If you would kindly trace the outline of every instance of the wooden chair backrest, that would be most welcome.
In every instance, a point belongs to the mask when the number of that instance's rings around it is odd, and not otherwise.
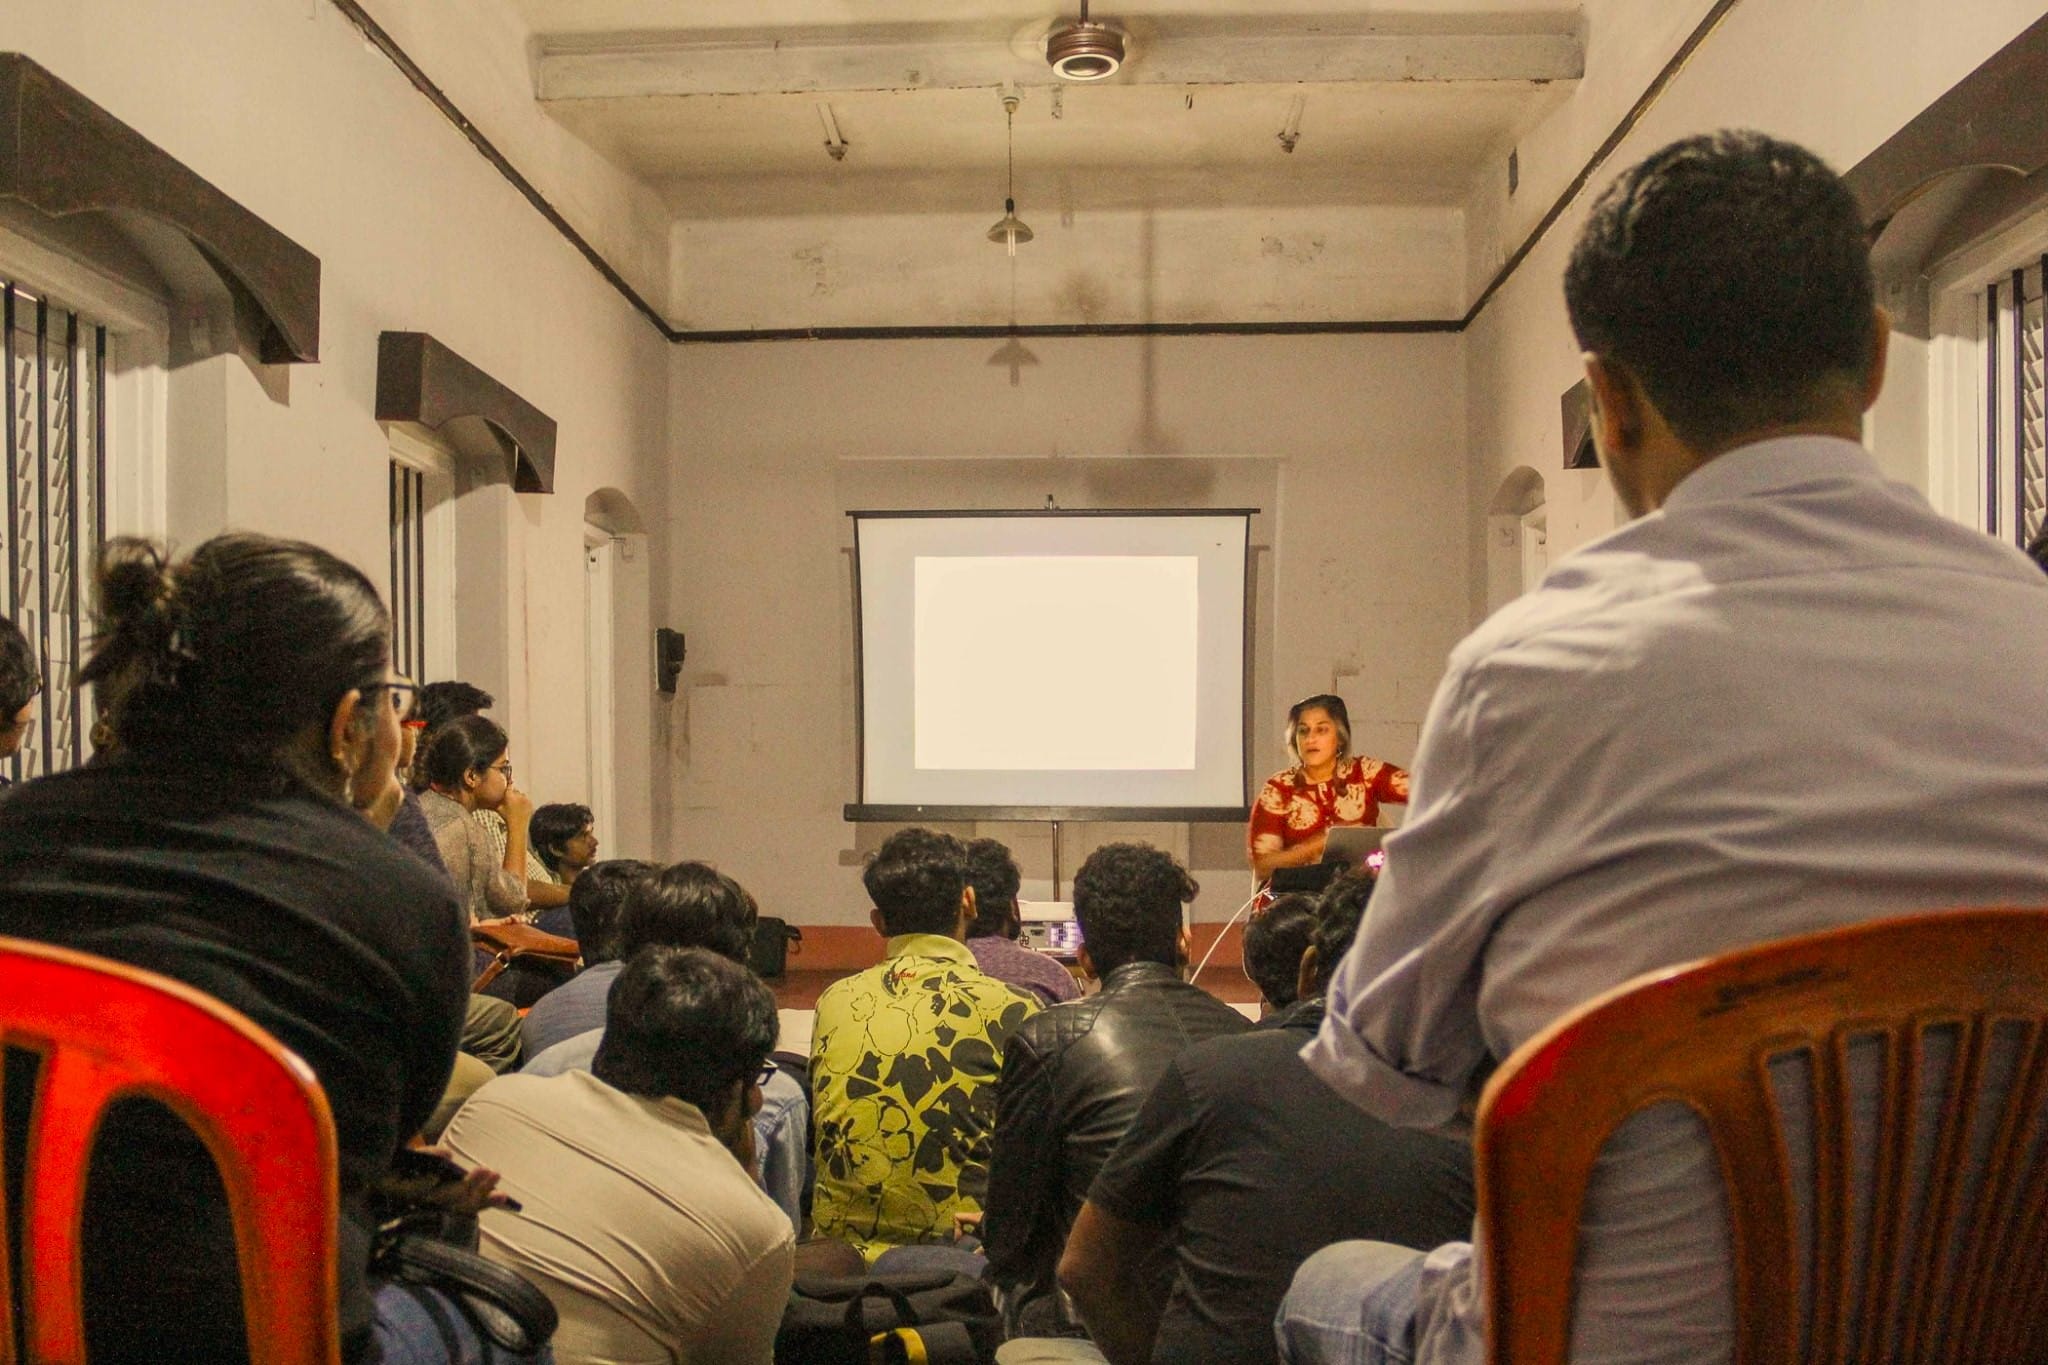
[[[1581,1214],[1594,1159],[1626,1118],[1652,1103],[1675,1100],[1697,1112],[1714,1142],[1728,1191],[1734,1272],[1737,1365],[1833,1361],[1995,1362],[2048,1358],[2048,910],[1962,910],[1868,923],[1760,946],[1642,976],[1573,1012],[1516,1051],[1486,1086],[1477,1119],[1479,1225],[1492,1361],[1560,1365],[1567,1359]],[[1804,1075],[1811,1113],[1811,1179],[1795,1186],[1779,1089],[1790,1068]],[[1881,1090],[1868,1177],[1857,1189],[1849,1056]]]
[[[14,1365],[13,1275],[22,1275],[27,1357],[39,1365],[84,1365],[82,1229],[89,1158],[96,1131],[110,1103],[139,1095],[163,1103],[195,1131],[220,1169],[236,1237],[251,1365],[338,1365],[340,1346],[336,1271],[337,1169],[334,1127],[325,1096],[308,1066],[240,1013],[181,982],[93,956],[18,939],[0,938],[0,1045],[39,1052],[41,1064],[27,1143],[23,1222],[24,1267],[11,1267],[4,1237],[0,1239],[0,1365]],[[177,1342],[165,1342],[165,1360],[178,1358]]]

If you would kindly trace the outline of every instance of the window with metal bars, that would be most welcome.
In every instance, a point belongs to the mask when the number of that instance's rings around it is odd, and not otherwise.
[[[393,666],[401,675],[418,680],[426,680],[427,655],[426,582],[427,537],[426,532],[427,496],[425,472],[395,459],[389,465],[390,543],[391,547],[390,592],[393,627]]]
[[[403,427],[390,429],[389,500],[390,548],[389,600],[393,621],[393,663],[403,675],[424,682],[456,677],[456,597],[459,590],[456,555],[457,459],[438,443]]]
[[[2024,548],[2041,535],[2048,520],[2048,432],[2044,432],[2044,390],[2048,390],[2048,373],[2044,373],[2044,328],[2043,273],[2048,257],[2041,262],[2019,268],[1987,285],[1983,297],[1985,326],[1984,441],[1984,529]]]
[[[107,421],[106,416],[107,333],[104,327],[8,281],[0,280],[0,337],[4,337],[6,524],[0,536],[4,567],[0,610],[23,632],[42,667],[45,685],[34,701],[34,725],[20,752],[7,761],[8,776],[19,781],[77,766],[91,754],[91,702],[74,681],[90,637],[90,588],[100,547],[106,538]]]

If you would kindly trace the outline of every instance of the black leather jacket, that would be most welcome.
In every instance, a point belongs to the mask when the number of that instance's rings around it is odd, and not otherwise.
[[[1078,1330],[1059,1304],[1056,1279],[1058,1257],[1094,1178],[1126,1131],[1143,1100],[1175,1055],[1197,1041],[1250,1028],[1244,1016],[1199,988],[1185,983],[1173,967],[1142,961],[1110,971],[1099,994],[1040,1012],[1025,1022],[1006,1045],[984,1211],[983,1247],[1013,1330],[1042,1335]]]

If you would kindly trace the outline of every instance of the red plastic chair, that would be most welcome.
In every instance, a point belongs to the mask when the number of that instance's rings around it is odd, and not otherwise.
[[[339,1365],[336,1268],[337,1170],[334,1129],[326,1099],[308,1066],[238,1012],[178,981],[88,955],[16,939],[0,938],[0,1044],[41,1052],[43,1059],[28,1145],[23,1267],[28,1359],[40,1365],[84,1365],[81,1230],[89,1153],[100,1119],[115,1100],[139,1095],[161,1102],[193,1128],[220,1167],[236,1235],[251,1365]],[[5,1240],[0,1238],[0,1365],[13,1365],[15,1338]],[[176,1358],[176,1342],[166,1342],[166,1359]]]
[[[1478,1210],[1493,1362],[1560,1365],[1567,1359],[1580,1219],[1594,1158],[1616,1127],[1639,1108],[1668,1099],[1692,1107],[1713,1137],[1730,1194],[1737,1365],[1834,1361],[1981,1364],[2048,1360],[2048,910],[1967,910],[1874,922],[1766,945],[1645,975],[1581,1007],[1517,1050],[1487,1085],[1477,1116]],[[1871,1179],[1859,1187],[1854,1170],[1848,1057],[1853,1045],[1880,1082]],[[1811,1179],[1795,1190],[1777,1089],[1788,1065],[1804,1076],[1812,1112]],[[1923,1100],[1939,1101],[1931,1124],[1915,1117]]]

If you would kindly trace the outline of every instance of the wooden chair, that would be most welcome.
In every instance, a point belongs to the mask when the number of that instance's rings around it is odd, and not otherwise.
[[[1643,976],[1578,1009],[1517,1050],[1486,1087],[1477,1116],[1478,1207],[1492,1361],[1547,1365],[1567,1360],[1581,1211],[1595,1157],[1617,1125],[1644,1106],[1673,1099],[1698,1112],[1715,1142],[1730,1196],[1738,1365],[1831,1361],[1989,1363],[2048,1359],[2048,910],[1967,910],[1874,922],[1739,951]],[[1882,1097],[1874,1142],[1867,1235],[1857,1236],[1847,1065],[1852,1042],[1862,1066],[1875,1050]],[[1806,1069],[1813,1113],[1811,1181],[1795,1191],[1772,1064]],[[1938,1120],[1922,1126],[1916,1105],[1938,1098]]]
[[[541,963],[559,970],[564,979],[575,972],[580,962],[580,949],[576,940],[548,933],[531,925],[513,921],[491,921],[472,925],[472,940],[475,947],[492,955],[491,960],[476,977],[471,986],[473,992],[481,992],[510,966],[521,961]]]
[[[85,1359],[81,1233],[88,1163],[94,1134],[109,1104],[137,1095],[160,1101],[192,1127],[219,1166],[235,1230],[251,1365],[338,1365],[340,1346],[336,1270],[337,1170],[334,1128],[326,1099],[309,1067],[237,1011],[179,982],[89,955],[0,937],[0,1044],[41,1053],[38,1094],[27,1142],[22,1278],[27,1358],[41,1365],[82,1365]],[[16,1332],[6,1241],[0,1238],[0,1365],[14,1365]],[[176,1342],[166,1342],[165,1359],[176,1358]]]

